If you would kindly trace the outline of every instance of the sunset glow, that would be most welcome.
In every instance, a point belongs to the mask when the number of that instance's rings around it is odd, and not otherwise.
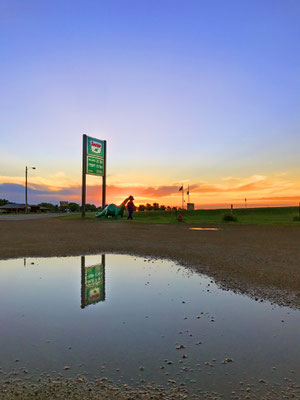
[[[190,201],[194,203],[197,208],[229,207],[232,203],[237,207],[244,207],[246,198],[248,207],[269,206],[293,206],[299,203],[300,186],[298,182],[294,182],[285,177],[269,177],[261,175],[255,175],[245,179],[230,177],[220,178],[220,183],[206,182],[189,183],[190,193]],[[157,202],[161,205],[170,206],[181,206],[181,194],[179,190],[180,182],[167,185],[146,185],[142,184],[126,185],[108,183],[107,189],[109,202],[119,203],[129,194],[134,194],[136,205]],[[63,200],[81,203],[81,183],[66,178],[62,173],[45,179],[39,176],[31,177],[28,185],[31,201],[38,203],[43,201],[57,203]],[[0,177],[5,193],[10,193],[9,197],[22,202],[24,194],[23,177]],[[100,180],[96,178],[91,178],[87,190],[87,201],[99,205],[101,201],[101,185],[91,182]],[[184,186],[185,194],[185,202],[189,201],[186,192],[188,183]]]

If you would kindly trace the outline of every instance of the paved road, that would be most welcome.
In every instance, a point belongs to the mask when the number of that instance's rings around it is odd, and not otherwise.
[[[51,218],[65,215],[67,214],[61,213],[43,213],[39,214],[0,214],[0,221],[9,221],[7,220],[14,221],[27,220],[38,219]]]

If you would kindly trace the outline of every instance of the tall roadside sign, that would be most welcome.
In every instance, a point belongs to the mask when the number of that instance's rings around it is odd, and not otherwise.
[[[106,203],[106,140],[102,140],[87,136],[88,135],[83,135],[83,149],[82,172],[82,217],[85,217],[86,195],[86,175],[102,176],[102,208],[104,208]]]

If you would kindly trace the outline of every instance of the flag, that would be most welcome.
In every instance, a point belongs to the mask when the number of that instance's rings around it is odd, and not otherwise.
[[[183,190],[183,186],[182,185],[179,189],[179,191],[182,191]]]

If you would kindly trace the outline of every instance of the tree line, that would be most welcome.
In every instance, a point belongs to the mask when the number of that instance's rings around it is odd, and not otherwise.
[[[159,203],[154,202],[151,206],[150,202],[145,205],[142,204],[137,207],[137,210],[140,211],[175,211],[179,209],[175,206],[173,207],[163,205],[159,205]]]
[[[46,202],[38,203],[38,206],[48,208],[50,212],[56,212],[65,211],[67,208],[71,212],[81,212],[81,206],[77,203],[71,202],[66,206],[61,207],[61,206]],[[136,210],[143,212],[144,211],[176,211],[181,208],[167,206],[163,205],[159,205],[159,203],[155,202],[152,204],[148,203],[139,205]],[[97,207],[93,204],[88,203],[86,206],[86,212],[95,212],[101,209],[101,207]],[[0,199],[0,206],[10,203],[7,199]]]

